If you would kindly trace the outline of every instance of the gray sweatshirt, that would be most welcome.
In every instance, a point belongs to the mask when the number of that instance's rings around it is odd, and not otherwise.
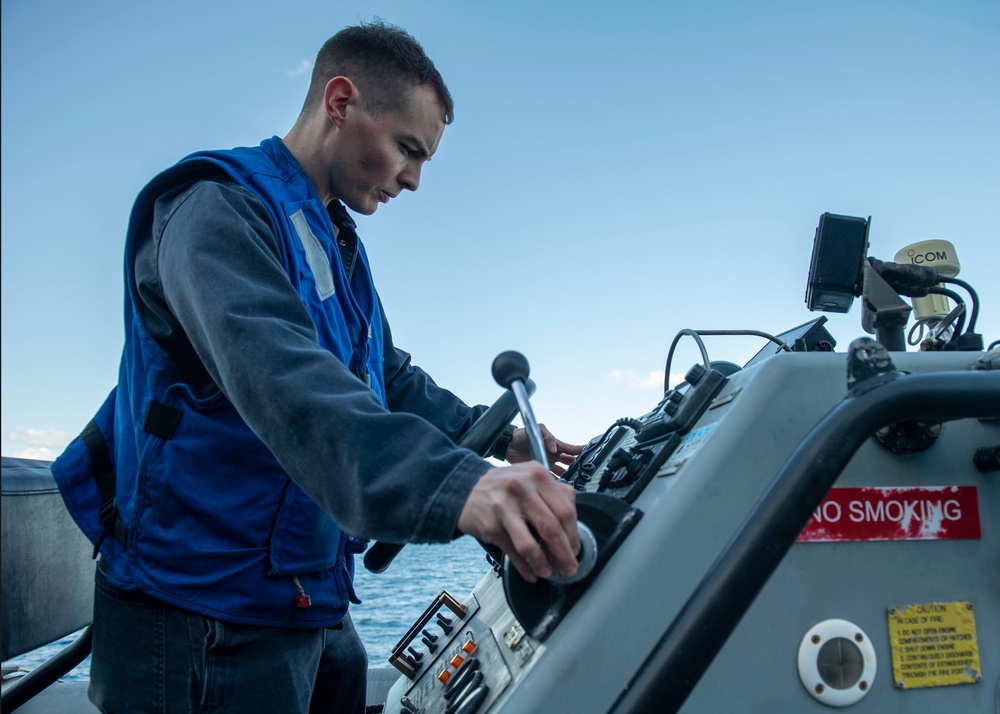
[[[388,411],[373,392],[340,361],[318,344],[314,324],[286,275],[271,217],[258,196],[222,178],[200,181],[164,195],[156,202],[151,229],[138,241],[135,271],[141,303],[138,310],[148,330],[180,365],[186,381],[206,395],[220,389],[295,482],[349,534],[395,542],[443,542],[455,537],[458,517],[472,487],[490,466],[473,452],[456,447],[455,441],[486,409],[468,406],[411,363],[410,354],[395,347],[383,309],[384,367]],[[354,236],[340,230],[340,250],[349,271],[359,250]]]

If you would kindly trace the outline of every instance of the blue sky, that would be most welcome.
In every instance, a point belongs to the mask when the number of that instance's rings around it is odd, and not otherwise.
[[[160,3],[3,0],[2,25],[2,453],[50,459],[86,423],[115,380],[121,344],[121,246],[131,201],[147,179],[192,150],[253,144],[291,128],[305,94],[311,61],[322,42],[345,25],[377,16],[410,30],[435,60],[456,99],[456,116],[418,190],[358,220],[396,339],[440,382],[471,402],[491,402],[500,394],[488,371],[495,354],[516,348],[528,356],[538,388],[533,410],[555,433],[582,444],[621,416],[640,416],[659,399],[667,348],[681,328],[783,330],[813,318],[803,302],[814,229],[822,212],[872,217],[870,254],[889,261],[900,247],[923,239],[950,239],[983,303],[978,327],[988,342],[1000,338],[1000,232],[996,226],[1000,195],[1000,3],[860,0],[750,2],[310,2],[209,1]],[[757,339],[709,338],[710,357],[743,363],[763,344]],[[828,315],[839,350],[863,334],[858,301],[849,315]],[[689,339],[678,350],[674,364],[680,373],[699,358]]]

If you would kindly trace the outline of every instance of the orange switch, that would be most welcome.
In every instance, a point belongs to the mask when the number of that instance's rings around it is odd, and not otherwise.
[[[477,647],[476,642],[469,638],[461,648],[466,654],[471,654]]]
[[[453,668],[457,669],[460,667],[464,660],[463,656],[460,654],[455,654],[453,658],[451,659],[450,663]]]
[[[443,684],[447,684],[451,677],[451,672],[446,669],[444,669],[437,675],[437,679]]]

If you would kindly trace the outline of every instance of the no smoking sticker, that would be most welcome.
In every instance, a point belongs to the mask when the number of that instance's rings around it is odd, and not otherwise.
[[[892,655],[894,680],[897,687],[901,689],[978,683],[981,679],[981,670],[972,602],[955,602],[918,604],[888,608],[888,625]]]

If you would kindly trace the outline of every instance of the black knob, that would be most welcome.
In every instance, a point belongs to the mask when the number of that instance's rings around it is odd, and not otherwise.
[[[608,466],[609,470],[615,470],[628,464],[631,458],[631,454],[627,451],[621,450],[615,452],[609,461],[609,465]]]
[[[685,375],[685,381],[692,386],[696,385],[698,381],[700,381],[707,371],[705,367],[700,364],[694,364]]]
[[[995,446],[978,448],[974,455],[974,462],[977,468],[983,472],[993,472],[1000,471],[1000,445]]]
[[[441,613],[437,613],[437,623],[438,625],[446,635],[451,633],[453,629],[452,623],[452,619],[446,616]]]
[[[529,365],[527,360],[521,353],[514,351],[505,351],[496,357],[492,365],[492,373],[497,383],[504,388],[509,388],[512,383],[518,380],[523,382],[527,380],[529,375]]]

